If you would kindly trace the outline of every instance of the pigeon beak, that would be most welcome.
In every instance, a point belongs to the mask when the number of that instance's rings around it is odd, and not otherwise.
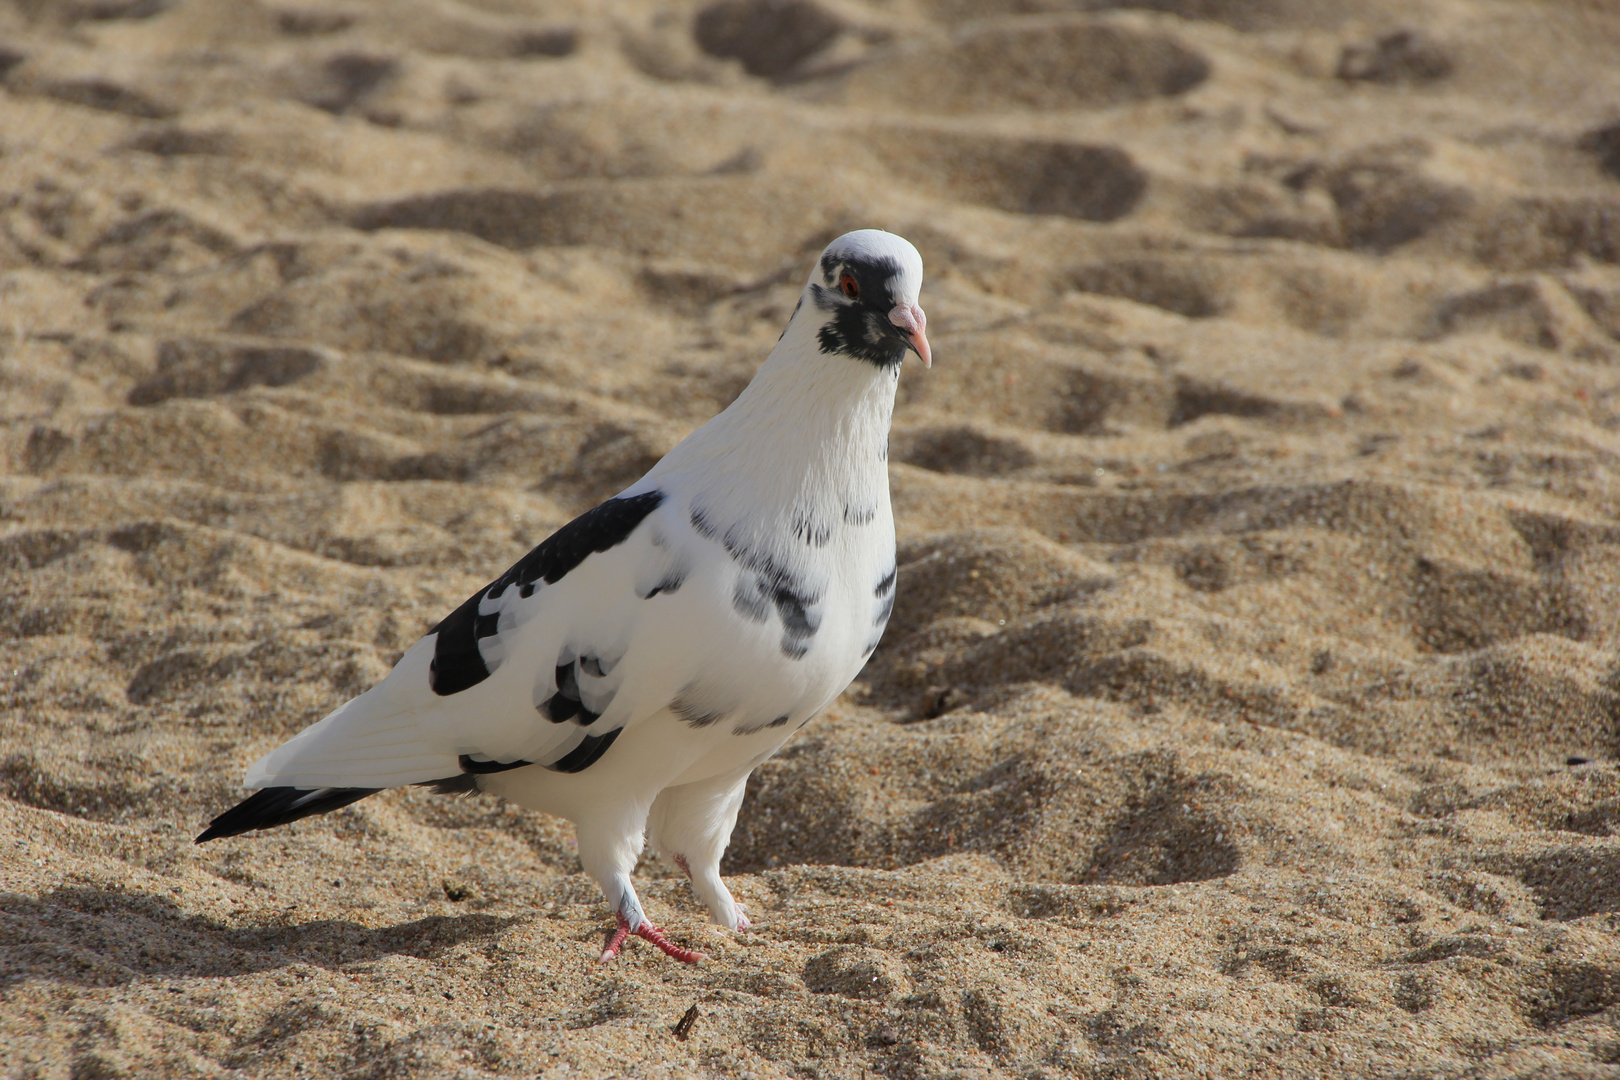
[[[907,341],[907,346],[919,356],[926,368],[931,366],[931,350],[925,334],[926,324],[926,316],[922,309],[915,304],[903,301],[893,308],[889,314],[889,320],[896,327],[901,330]]]

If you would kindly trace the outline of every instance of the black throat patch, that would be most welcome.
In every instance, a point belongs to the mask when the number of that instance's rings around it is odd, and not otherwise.
[[[887,318],[855,304],[843,308],[817,332],[821,352],[842,354],[886,368],[900,364],[907,350],[905,341],[897,336]]]
[[[908,345],[902,332],[890,322],[888,315],[895,303],[889,284],[902,273],[900,264],[890,256],[846,260],[823,257],[820,267],[824,284],[812,284],[810,288],[815,306],[833,317],[817,332],[821,352],[845,355],[883,367],[898,365],[904,357]],[[844,273],[850,274],[858,288],[858,295],[851,300],[835,287]]]

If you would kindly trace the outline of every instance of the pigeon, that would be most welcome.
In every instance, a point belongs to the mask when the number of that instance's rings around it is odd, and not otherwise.
[[[932,364],[921,307],[922,258],[909,241],[878,229],[843,234],[824,249],[780,338],[744,392],[625,490],[563,526],[428,631],[380,682],[249,766],[244,786],[260,790],[213,820],[197,843],[277,826],[339,808],[388,788],[423,784],[442,794],[488,793],[574,822],[581,868],[599,885],[617,921],[600,958],[610,960],[632,934],[685,963],[704,957],[671,941],[646,918],[630,876],[647,841],[682,870],[714,923],[735,932],[750,922],[720,876],[720,868],[751,772],[848,687],[878,645],[896,599],[896,547],[887,473],[887,444],[900,366],[908,351]]]

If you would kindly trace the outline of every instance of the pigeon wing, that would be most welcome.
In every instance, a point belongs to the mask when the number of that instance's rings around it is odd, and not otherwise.
[[[448,615],[407,652],[384,680],[250,766],[248,787],[378,788],[434,782],[443,790],[471,790],[477,775],[536,763],[560,772],[581,772],[605,754],[623,728],[668,703],[668,690],[642,680],[632,693],[621,693],[629,669],[624,657],[653,596],[677,590],[684,573],[680,552],[657,520],[664,493],[654,489],[609,500],[567,524]]]

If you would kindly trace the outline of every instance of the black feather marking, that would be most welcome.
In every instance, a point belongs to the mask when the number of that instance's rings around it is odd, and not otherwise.
[[[724,717],[724,713],[695,703],[687,698],[688,690],[683,690],[670,705],[671,709],[681,720],[694,729],[699,729],[713,725]]]
[[[784,574],[778,578],[759,572],[750,579],[747,575],[740,576],[734,589],[733,608],[750,621],[763,622],[768,614],[767,601],[774,606],[783,625],[782,652],[791,659],[800,659],[807,653],[810,639],[820,630],[821,614],[815,606],[820,598],[803,591],[796,580]]]
[[[516,564],[509,573],[514,581],[521,583],[543,580],[547,584],[555,584],[592,554],[600,554],[622,543],[663,500],[663,492],[655,490],[631,497],[608,500],[565,525]]]
[[[670,571],[641,598],[649,599],[662,593],[676,593],[686,580],[686,570]]]
[[[846,523],[855,526],[864,526],[871,523],[875,519],[877,511],[875,506],[863,506],[845,505],[843,512],[843,518]]]
[[[520,596],[532,595],[535,583],[555,584],[592,554],[603,553],[624,542],[664,499],[662,491],[651,491],[633,497],[610,499],[558,529],[483,590],[473,595],[429,632],[437,635],[429,676],[430,687],[438,696],[449,696],[475,686],[491,674],[478,646],[481,625],[479,608],[483,598],[499,598],[509,586],[518,585]]]
[[[904,357],[908,343],[904,332],[889,321],[888,314],[895,304],[890,284],[902,273],[899,262],[891,257],[837,259],[824,255],[821,264],[825,282],[831,287],[839,266],[853,277],[859,290],[853,300],[834,290],[811,283],[808,291],[817,307],[832,316],[817,333],[822,352],[848,355],[880,366],[897,368]]]
[[[213,839],[238,835],[249,831],[267,829],[340,808],[376,793],[381,788],[320,788],[272,787],[260,790],[212,820],[207,829],[195,839],[199,844]]]
[[[824,547],[832,538],[833,528],[830,524],[816,520],[808,511],[798,511],[792,523],[792,529],[796,537],[811,547]]]
[[[739,577],[734,588],[732,601],[734,609],[745,618],[752,622],[764,622],[768,615],[768,607],[766,601],[754,579],[745,574]]]
[[[582,656],[578,662],[578,669],[585,674],[597,678],[603,678],[606,674],[598,656]]]
[[[770,555],[748,546],[737,527],[727,531],[721,542],[730,556],[746,569],[758,574],[762,582],[769,582],[770,588],[783,587],[805,597],[806,606],[817,604],[821,596],[808,593],[795,575]]]
[[[894,604],[894,594],[890,593],[881,602],[877,614],[874,620],[874,625],[880,627],[885,626],[890,617]]]
[[[886,313],[881,314],[858,305],[851,305],[838,311],[817,333],[821,353],[846,355],[882,367],[897,367],[904,359],[907,349],[907,341],[902,332],[889,321]]]
[[[476,623],[479,606],[484,596],[482,592],[471,597],[430,631],[438,636],[429,670],[429,685],[435,694],[445,696],[467,689],[488,677],[489,670],[477,645]]]
[[[730,556],[754,576],[743,573],[735,584],[732,598],[734,610],[751,621],[763,622],[768,613],[767,602],[775,607],[784,625],[783,652],[795,660],[802,657],[809,647],[802,642],[818,633],[821,622],[820,594],[809,591],[801,579],[769,555],[748,546],[734,526],[720,540]],[[715,530],[705,517],[701,525],[712,538]],[[694,526],[698,525],[697,514],[694,510]]]
[[[561,723],[571,720],[583,727],[588,727],[600,718],[600,713],[594,712],[583,705],[573,661],[566,664],[556,666],[554,678],[557,689],[542,705],[538,706],[552,723]],[[580,661],[582,666],[588,661],[595,666],[597,672],[601,672],[600,663],[593,656]]]
[[[713,538],[716,534],[716,529],[709,521],[706,513],[701,507],[694,504],[689,510],[689,520],[693,528],[704,538]]]
[[[768,582],[761,577],[759,583],[763,591],[767,590],[783,623],[785,636],[797,639],[813,637],[819,629],[821,618],[820,613],[812,609],[810,598],[794,590],[789,584]]]
[[[496,635],[499,630],[499,612],[487,614],[479,613],[474,617],[474,635],[478,640]]]
[[[875,258],[859,258],[846,261],[846,267],[856,280],[860,291],[860,300],[868,305],[880,307],[885,314],[896,304],[891,289],[891,283],[901,276],[903,270],[898,260],[890,256],[880,256]]]
[[[888,594],[893,590],[896,581],[897,569],[892,567],[879,582],[873,592],[876,597],[881,598]]]
[[[778,341],[785,337],[787,327],[798,314],[803,305],[803,296],[802,293],[799,299],[790,315],[789,319],[783,328],[782,332],[779,334]]]
[[[610,747],[623,729],[614,729],[601,735],[587,735],[578,746],[556,761],[546,766],[549,770],[566,773],[579,773],[594,764]]]
[[[812,283],[808,290],[812,300],[817,309],[823,312],[830,313],[851,306],[848,301],[830,288],[825,288]]]
[[[812,610],[820,601],[820,595],[808,591],[801,580],[769,556],[755,551],[744,546],[733,532],[728,532],[723,542],[729,554],[747,569],[756,572],[754,586],[758,592],[775,604],[789,632],[797,636],[811,636],[819,629],[820,615]]]
[[[442,795],[474,795],[480,793],[476,775],[471,773],[461,773],[455,776],[434,780],[418,782],[412,786],[427,786],[432,793]]]
[[[509,762],[475,760],[469,755],[464,754],[459,756],[458,761],[464,774],[492,774],[532,765],[534,763],[526,760],[517,760]]]
[[[758,733],[765,730],[785,726],[790,720],[790,715],[785,714],[765,723],[753,724],[741,723],[734,727],[732,733],[738,736],[746,736]]]
[[[572,719],[583,711],[583,707],[577,699],[570,698],[560,693],[556,693],[543,704],[545,714],[552,723],[562,723]]]

